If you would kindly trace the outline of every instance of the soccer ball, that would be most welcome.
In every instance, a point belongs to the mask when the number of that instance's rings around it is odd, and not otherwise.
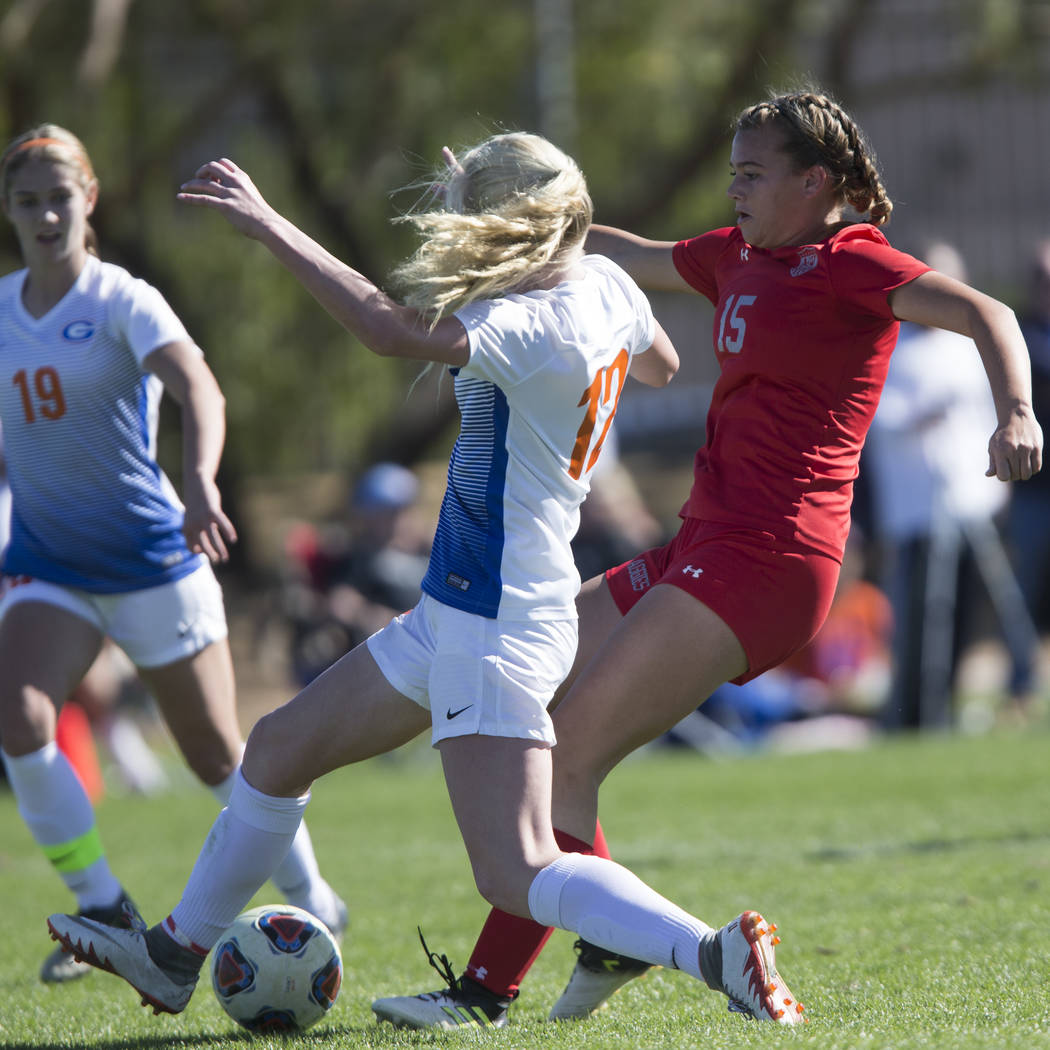
[[[229,1016],[251,1032],[293,1032],[307,1029],[325,1015],[337,999],[342,979],[342,961],[339,947],[327,927],[305,910],[286,905],[268,905],[245,911],[234,920],[213,950],[211,967],[212,985],[219,1003]]]

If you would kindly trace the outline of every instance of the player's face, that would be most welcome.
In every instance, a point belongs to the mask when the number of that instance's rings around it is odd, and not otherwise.
[[[732,176],[727,192],[734,203],[738,225],[745,240],[755,247],[770,249],[807,242],[809,234],[813,232],[816,218],[826,205],[824,201],[817,202],[811,190],[812,170],[796,172],[788,155],[780,148],[781,132],[768,126],[739,131],[733,139],[730,164]]]
[[[7,198],[4,203],[5,211],[14,226],[27,267],[55,265],[83,258],[87,220],[94,208],[97,192],[94,181],[86,189],[74,171],[62,164],[42,159],[26,161],[11,177]]]

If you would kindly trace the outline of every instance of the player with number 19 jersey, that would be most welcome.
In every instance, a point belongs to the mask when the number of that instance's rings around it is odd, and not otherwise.
[[[589,489],[589,478],[612,420],[633,356],[650,348],[656,335],[655,321],[647,298],[621,268],[603,256],[588,255],[581,260],[582,278],[564,281],[553,288],[475,302],[455,312],[469,335],[470,362],[453,371],[462,424],[448,467],[448,481],[423,591],[444,604],[488,618],[510,620],[576,619],[575,599],[580,583],[569,544],[579,525],[579,507]]]
[[[747,245],[737,227],[720,229],[677,243],[672,256],[682,279],[715,304],[713,339],[720,370],[707,417],[706,444],[696,453],[693,489],[681,515],[711,523],[767,532],[783,543],[841,558],[849,528],[852,491],[862,447],[883,386],[899,326],[887,302],[888,293],[931,269],[890,245],[878,228],[866,223],[846,226],[821,243],[766,250]]]
[[[182,535],[183,509],[173,488],[155,460],[161,381],[141,366],[151,351],[175,341],[190,341],[185,328],[157,290],[120,268],[90,257],[65,297],[41,318],[32,317],[21,302],[26,269],[0,277],[0,407],[13,505],[10,542],[3,568],[7,575],[24,575],[97,594],[123,593],[161,585],[184,577],[200,566],[203,557],[191,553]]]

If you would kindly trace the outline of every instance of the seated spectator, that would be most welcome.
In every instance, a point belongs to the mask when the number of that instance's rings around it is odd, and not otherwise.
[[[355,484],[345,520],[330,529],[318,530],[310,526],[297,526],[285,541],[293,576],[285,590],[284,607],[293,629],[292,650],[293,673],[299,685],[305,685],[346,652],[417,602],[429,555],[429,541],[418,517],[419,482],[413,471],[393,463],[380,463],[367,470]]]

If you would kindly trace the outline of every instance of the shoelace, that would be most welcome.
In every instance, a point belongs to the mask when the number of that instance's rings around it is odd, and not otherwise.
[[[457,994],[462,994],[462,989],[449,960],[445,954],[439,955],[429,949],[422,932],[421,927],[416,927],[424,951],[430,964],[446,983],[451,991]]]

